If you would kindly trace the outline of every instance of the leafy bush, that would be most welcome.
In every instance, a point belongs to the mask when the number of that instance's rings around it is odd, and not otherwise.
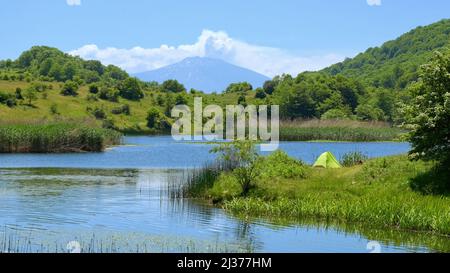
[[[93,84],[89,86],[89,92],[93,94],[97,94],[99,91],[99,87],[97,85]]]
[[[92,112],[92,113],[96,119],[106,119],[106,114],[104,110],[100,108],[95,108]]]
[[[109,101],[114,102],[118,102],[119,92],[113,90],[105,87],[106,88],[103,88],[99,91],[98,96],[100,99]]]
[[[446,166],[450,161],[450,50],[446,50],[445,54],[437,52],[431,62],[423,67],[421,73],[421,81],[416,84],[411,88],[411,92],[413,99],[411,103],[404,107],[407,122],[412,130],[410,134],[410,141],[413,147],[410,156],[414,159],[437,160]]]
[[[264,179],[289,178],[305,178],[307,174],[306,167],[304,163],[289,156],[283,151],[277,149],[277,151],[265,157],[260,157],[256,164],[257,170],[258,168],[259,178]]]
[[[17,104],[15,96],[7,93],[0,92],[0,104],[4,104],[9,107],[13,107]]]
[[[62,95],[67,96],[77,96],[78,94],[78,90],[79,86],[76,82],[72,81],[67,81],[63,86],[61,92]]]
[[[130,115],[130,106],[128,104],[124,104],[126,105],[123,105],[119,107],[117,107],[111,110],[111,113],[117,115],[123,114],[128,115]]]
[[[124,98],[130,100],[139,100],[144,97],[144,94],[140,85],[139,81],[135,78],[127,78],[126,80],[119,85],[119,95]]]
[[[165,115],[158,109],[154,107],[153,107],[148,111],[147,118],[147,126],[148,128],[157,130],[162,131],[167,131],[171,129],[171,123]]]
[[[176,80],[168,80],[164,82],[163,82],[161,86],[163,92],[167,92],[178,93],[186,92],[186,89],[183,84],[180,83]]]

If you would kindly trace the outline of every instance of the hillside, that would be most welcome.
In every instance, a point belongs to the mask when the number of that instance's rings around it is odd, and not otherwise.
[[[415,29],[395,40],[385,43],[381,48],[372,48],[354,58],[332,66],[322,71],[312,73],[306,72],[294,77],[288,75],[278,76],[264,83],[265,78],[261,76],[259,83],[263,88],[253,88],[254,72],[242,71],[236,81],[250,81],[253,87],[247,82],[234,83],[228,86],[217,75],[221,71],[214,71],[210,79],[206,74],[220,66],[225,70],[219,75],[228,80],[229,71],[236,73],[238,68],[214,59],[196,58],[187,59],[171,68],[165,67],[167,78],[172,68],[174,73],[178,71],[191,72],[190,80],[201,80],[206,84],[224,84],[221,88],[227,91],[222,94],[209,94],[193,90],[188,92],[186,87],[175,80],[168,80],[162,83],[152,82],[145,82],[131,76],[120,68],[111,65],[105,66],[97,61],[88,61],[67,54],[55,48],[38,46],[22,53],[18,59],[0,61],[0,124],[9,124],[73,120],[93,123],[126,132],[147,133],[158,133],[169,130],[171,121],[170,110],[177,104],[192,104],[194,96],[202,96],[205,104],[216,104],[222,106],[233,104],[280,104],[280,115],[285,120],[302,119],[348,119],[362,121],[387,121],[391,123],[401,122],[403,117],[397,106],[397,102],[407,103],[408,97],[406,92],[392,92],[393,87],[401,90],[419,77],[419,66],[428,62],[434,50],[450,45],[450,20],[444,20],[432,25]]]
[[[173,107],[177,101],[184,100],[187,104],[192,105],[194,96],[202,96],[205,103],[222,105],[231,104],[236,104],[239,94],[210,94],[212,95],[182,93],[178,94],[161,91],[157,88],[151,87],[142,88],[145,95],[141,100],[131,100],[119,97],[113,100],[103,99],[97,94],[92,94],[88,85],[81,86],[78,90],[76,96],[65,96],[61,95],[63,84],[56,82],[44,82],[8,81],[0,80],[0,125],[8,124],[48,123],[64,121],[77,122],[117,129],[127,133],[159,133],[159,128],[147,128],[147,121],[148,111],[153,108],[158,110],[161,114],[161,118],[166,118],[167,111]],[[15,105],[9,107],[1,98],[5,96],[15,97],[17,89],[23,90],[22,93],[25,97],[26,90],[32,90],[42,86],[41,91],[37,91],[35,98],[29,106],[27,98],[15,99]],[[129,113],[122,111],[124,106],[128,107]],[[247,99],[252,100],[252,94],[247,94]]]
[[[419,67],[428,61],[434,51],[450,46],[450,20],[448,19],[423,27],[419,27],[411,31],[392,41],[388,41],[380,47],[371,48],[353,58],[331,66],[322,71],[331,75],[341,75],[360,80],[372,86],[386,88],[392,88],[403,89],[411,82],[417,80]]]
[[[262,86],[269,78],[253,71],[233,65],[218,59],[194,57],[192,58],[187,58],[179,62],[156,70],[135,74],[135,76],[144,81],[155,81],[162,84],[165,80],[176,79],[185,86],[188,90],[193,89],[204,91],[205,93],[218,92],[224,91],[231,83],[242,82],[249,82],[254,88]]]

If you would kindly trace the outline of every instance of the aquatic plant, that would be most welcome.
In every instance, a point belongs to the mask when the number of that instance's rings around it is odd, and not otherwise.
[[[36,125],[4,125],[0,126],[0,153],[46,153],[69,152],[79,152],[83,151],[92,152],[98,152],[104,150],[106,146],[118,144],[121,142],[121,134],[112,130],[97,128],[74,124],[50,124]]]
[[[353,151],[355,152],[349,152],[342,155],[340,162],[344,167],[349,167],[362,164],[366,161],[367,161],[369,157],[361,152],[357,151]]]

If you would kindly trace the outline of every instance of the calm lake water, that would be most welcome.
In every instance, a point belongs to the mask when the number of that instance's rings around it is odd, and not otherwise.
[[[69,154],[46,154],[42,155],[28,154],[0,155],[0,252],[65,252],[79,243],[82,251],[89,252],[370,252],[371,241],[378,241],[382,252],[420,252],[450,250],[450,239],[425,234],[367,229],[362,226],[338,226],[301,219],[297,222],[281,223],[258,219],[238,219],[217,208],[191,200],[175,200],[168,197],[168,185],[184,174],[186,168],[198,167],[215,157],[208,152],[212,146],[205,144],[174,143],[170,137],[126,137],[124,146],[116,147],[103,153]],[[331,151],[338,157],[347,151],[360,151],[372,157],[404,153],[410,148],[408,143],[307,143],[293,142],[281,144],[281,148],[293,156],[310,163],[323,152]]]

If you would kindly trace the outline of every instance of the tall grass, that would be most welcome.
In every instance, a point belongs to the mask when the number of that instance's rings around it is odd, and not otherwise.
[[[91,127],[73,124],[48,124],[44,125],[0,125],[0,153],[48,153],[71,152],[98,152],[104,150],[106,146],[119,144],[121,140],[121,134],[112,130]]]
[[[223,172],[227,172],[234,169],[237,165],[237,163],[232,161],[216,160],[216,161],[208,163],[203,167],[201,168],[186,170],[182,178],[181,176],[181,181],[172,181],[169,185],[169,193],[171,198],[195,198],[204,197],[204,195],[208,189],[212,188],[214,184],[218,178]]]
[[[380,141],[388,141],[399,140],[404,131],[398,128],[390,126],[388,123],[380,122],[365,122],[349,120],[296,120],[294,121],[282,121],[280,128],[280,139],[287,141],[312,141],[316,140],[339,141],[363,142]]]
[[[362,164],[370,158],[365,154],[361,152],[357,151],[353,151],[355,152],[350,152],[346,153],[341,157],[340,162],[344,167],[351,167],[356,165],[360,165]]]

